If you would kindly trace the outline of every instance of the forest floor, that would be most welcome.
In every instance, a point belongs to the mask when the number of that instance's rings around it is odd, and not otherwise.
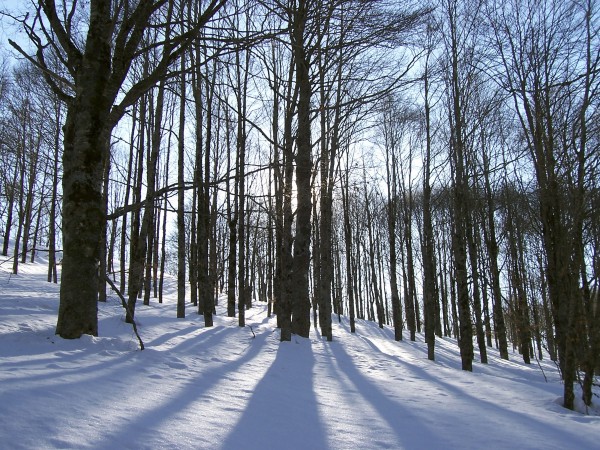
[[[334,342],[327,342],[312,329],[310,338],[293,337],[292,342],[280,343],[275,317],[267,318],[265,305],[257,304],[246,313],[248,327],[238,328],[236,318],[227,318],[220,304],[213,328],[204,328],[202,319],[189,304],[186,319],[176,319],[174,284],[161,305],[152,299],[151,306],[137,305],[136,318],[146,349],[141,352],[130,325],[126,324],[118,298],[112,293],[107,303],[99,305],[99,336],[65,341],[54,334],[58,305],[58,286],[46,282],[45,265],[21,264],[19,275],[11,275],[9,264],[0,264],[0,449],[305,449],[309,450],[330,449],[600,449],[600,390],[596,390],[595,406],[587,411],[578,398],[578,413],[561,408],[562,385],[555,365],[547,359],[526,366],[518,354],[510,354],[510,361],[500,360],[497,350],[489,349],[489,364],[474,363],[473,373],[461,371],[457,343],[452,339],[436,340],[436,362],[427,361],[427,348],[420,333],[416,342],[393,340],[393,331],[359,319],[355,334],[350,333],[347,319],[334,320]]]

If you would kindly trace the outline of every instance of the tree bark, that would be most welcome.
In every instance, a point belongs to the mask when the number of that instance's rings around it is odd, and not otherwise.
[[[435,252],[434,234],[431,213],[431,134],[429,92],[429,52],[425,63],[424,84],[425,131],[426,135],[425,150],[423,165],[423,201],[422,205],[423,225],[422,251],[423,263],[423,295],[425,330],[425,339],[428,349],[428,359],[433,361],[435,357],[436,305],[440,305],[436,294]],[[439,313],[437,322],[439,324]]]
[[[102,197],[102,164],[107,158],[111,128],[108,124],[108,117],[112,103],[105,93],[110,73],[106,68],[111,66],[111,44],[110,27],[105,26],[111,21],[111,1],[99,0],[90,2],[90,20],[85,51],[81,59],[76,81],[78,88],[68,107],[64,129],[63,175],[62,185],[63,197],[63,258],[60,293],[60,303],[56,331],[62,338],[78,338],[83,334],[98,335],[97,305],[98,267],[101,237],[106,214]]]
[[[292,332],[302,337],[309,337],[310,319],[309,279],[312,192],[311,187],[312,164],[311,157],[312,150],[311,133],[310,103],[312,88],[309,73],[309,56],[306,50],[306,36],[305,31],[308,3],[304,0],[298,0],[297,7],[293,13],[293,27],[291,31],[292,47],[294,56],[296,75],[295,79],[299,92],[297,106],[297,130],[296,143],[297,147],[296,162],[296,184],[297,196],[296,229],[293,252],[293,263],[290,283],[292,299]]]

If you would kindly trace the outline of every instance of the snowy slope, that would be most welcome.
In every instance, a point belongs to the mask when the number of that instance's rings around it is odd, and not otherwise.
[[[462,372],[456,343],[449,339],[437,340],[437,362],[428,362],[421,334],[416,342],[394,342],[392,329],[380,329],[374,324],[358,320],[356,335],[350,335],[347,320],[334,324],[334,342],[327,343],[312,331],[310,339],[295,338],[289,343],[280,344],[274,318],[268,319],[263,305],[258,305],[247,312],[247,322],[253,327],[239,328],[236,320],[219,315],[212,329],[203,329],[203,321],[189,305],[187,319],[176,319],[173,291],[164,305],[137,306],[136,317],[147,350],[141,351],[115,296],[100,306],[100,336],[67,341],[54,336],[59,287],[45,282],[45,267],[33,264],[22,265],[20,275],[9,275],[9,264],[0,265],[0,449],[8,449],[270,449],[482,449],[600,449],[600,409],[594,409],[587,415],[565,410],[559,405],[562,388],[555,366],[549,361],[540,362],[548,382],[537,363],[527,367],[513,354],[510,362],[500,360],[496,351],[490,351],[490,365],[475,363],[473,373]]]

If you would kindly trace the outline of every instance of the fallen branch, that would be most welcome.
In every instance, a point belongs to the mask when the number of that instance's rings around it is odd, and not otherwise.
[[[546,383],[548,383],[548,380],[544,371],[541,365],[539,360],[535,354],[534,352],[534,356],[541,371],[544,377]]]
[[[137,330],[137,326],[125,299],[120,291],[109,277],[105,275],[104,277],[111,287],[119,297],[121,300],[122,304],[128,315],[132,320],[132,326],[135,334],[139,342],[140,346],[140,350],[144,350],[144,345],[142,340]]]

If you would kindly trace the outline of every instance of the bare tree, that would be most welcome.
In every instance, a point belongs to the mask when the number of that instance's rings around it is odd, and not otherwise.
[[[578,347],[580,340],[580,328],[577,322],[577,312],[582,304],[583,226],[587,211],[585,199],[591,177],[589,160],[592,154],[588,141],[587,127],[597,87],[598,47],[597,33],[592,31],[590,18],[596,14],[593,2],[583,2],[572,5],[557,1],[540,3],[528,0],[515,0],[506,4],[491,3],[488,15],[493,35],[495,74],[501,85],[511,96],[516,117],[523,133],[524,144],[534,169],[539,194],[538,200],[546,262],[545,274],[555,330],[559,364],[564,381],[564,407],[574,409],[574,395],[573,386],[578,359]]]
[[[64,251],[59,312],[56,333],[65,338],[77,338],[84,334],[97,335],[97,270],[100,253],[99,246],[106,214],[102,200],[102,164],[109,151],[109,138],[112,130],[128,108],[157,82],[166,76],[171,65],[190,44],[199,31],[222,7],[224,0],[211,0],[206,5],[203,13],[189,30],[174,33],[162,45],[162,53],[158,62],[147,75],[125,84],[133,61],[140,55],[154,48],[154,42],[143,49],[142,40],[148,27],[167,29],[174,26],[159,19],[165,9],[172,9],[175,3],[167,0],[150,0],[114,2],[110,0],[92,0],[82,9],[77,1],[58,4],[53,0],[39,0],[39,8],[20,20],[35,49],[35,56],[31,56],[14,41],[10,41],[11,45],[42,70],[48,83],[67,105],[65,125],[63,164],[63,235]],[[63,65],[64,73],[53,71],[46,64],[50,54],[56,55]]]

